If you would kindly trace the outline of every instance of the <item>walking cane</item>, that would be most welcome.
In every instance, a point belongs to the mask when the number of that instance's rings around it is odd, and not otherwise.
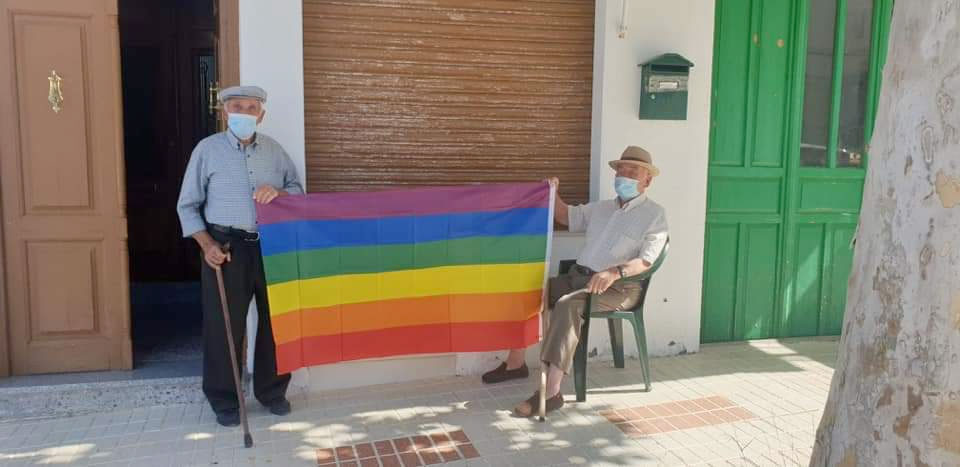
[[[546,368],[541,361],[540,378],[539,405],[539,422],[545,422],[546,404],[546,399],[545,392],[546,394],[547,373]],[[554,307],[558,304],[570,299],[579,294],[588,292],[588,288],[584,287],[564,295],[558,299]]]
[[[236,392],[238,397],[239,413],[242,425],[244,437],[244,445],[247,449],[253,446],[253,441],[249,429],[246,411],[244,394],[243,395],[236,354],[224,283],[222,269],[222,265],[214,268],[218,284],[221,306],[224,320],[233,376]],[[225,253],[229,252],[230,246],[228,242],[223,248]]]

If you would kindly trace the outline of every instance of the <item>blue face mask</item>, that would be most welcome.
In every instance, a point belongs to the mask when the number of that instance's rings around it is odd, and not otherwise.
[[[622,201],[628,201],[640,195],[639,188],[638,189],[639,181],[625,177],[617,176],[615,179],[615,190],[617,194]]]
[[[228,113],[228,120],[227,125],[231,132],[240,140],[245,140],[251,138],[256,131],[258,117],[252,115],[237,113]]]

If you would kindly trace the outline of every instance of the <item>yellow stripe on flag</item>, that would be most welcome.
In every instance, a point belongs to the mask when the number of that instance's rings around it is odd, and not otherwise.
[[[278,315],[302,309],[327,307],[340,304],[349,304],[414,297],[423,297],[456,294],[481,294],[523,292],[541,289],[543,284],[544,262],[535,263],[451,266],[380,273],[344,275],[286,282],[267,286],[271,315]]]

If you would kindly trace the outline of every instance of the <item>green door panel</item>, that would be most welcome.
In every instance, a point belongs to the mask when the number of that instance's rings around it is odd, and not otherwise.
[[[759,56],[759,62],[756,72],[757,97],[755,111],[756,117],[755,133],[756,149],[752,153],[751,166],[783,167],[786,158],[785,145],[786,125],[788,121],[785,109],[788,103],[789,93],[789,51],[787,47],[792,25],[792,8],[790,2],[782,1],[763,1],[757,3],[761,11],[758,38],[755,48]]]
[[[716,41],[714,55],[723,59],[723,67],[714,67],[712,100],[715,106],[726,109],[722,119],[712,120],[711,138],[714,149],[710,154],[710,166],[742,166],[746,150],[746,134],[745,130],[748,102],[748,77],[752,49],[750,40],[751,28],[751,0],[719,0],[716,9],[715,34],[725,39]],[[722,88],[722,93],[715,92]]]
[[[851,243],[857,224],[837,224],[833,225],[827,237],[829,241],[824,250],[829,252],[830,263],[825,265],[824,278],[826,289],[824,295],[825,299],[821,306],[821,314],[819,330],[820,335],[837,335],[841,333],[845,305],[848,280],[852,267],[853,251]]]
[[[816,335],[818,331],[818,322],[821,299],[821,273],[823,269],[823,262],[824,224],[803,224],[796,227],[798,232],[795,254],[796,271],[788,282],[789,286],[793,288],[794,306],[786,309],[783,317],[780,334],[784,336],[807,336]]]
[[[814,176],[800,178],[799,203],[797,212],[801,214],[826,213],[835,212],[847,213],[856,216],[859,212],[864,180],[862,176],[850,178],[837,178],[826,175]],[[862,171],[855,172],[862,175]]]
[[[777,273],[779,266],[779,257],[778,253],[780,242],[779,225],[775,224],[746,225],[744,244],[750,253],[741,259],[745,264],[743,277],[748,279],[741,282],[743,288],[742,297],[743,308],[739,314],[744,319],[734,335],[735,340],[767,338],[775,335],[775,307],[777,296]]]
[[[733,340],[735,309],[737,302],[737,281],[732,279],[738,277],[739,224],[712,223],[707,226],[706,246],[705,277],[703,301],[703,312],[701,316],[701,338],[703,342],[719,342]]]
[[[781,206],[781,194],[783,189],[781,177],[777,175],[769,178],[744,173],[740,173],[730,177],[715,175],[711,178],[711,183],[708,194],[708,207],[711,213],[754,213],[779,214]]]

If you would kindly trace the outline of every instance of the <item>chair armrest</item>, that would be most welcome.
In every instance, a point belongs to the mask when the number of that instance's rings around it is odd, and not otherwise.
[[[646,270],[638,274],[620,279],[616,283],[625,282],[641,282],[648,279],[660,268],[666,257],[670,245],[669,236],[660,254],[653,264]]]

